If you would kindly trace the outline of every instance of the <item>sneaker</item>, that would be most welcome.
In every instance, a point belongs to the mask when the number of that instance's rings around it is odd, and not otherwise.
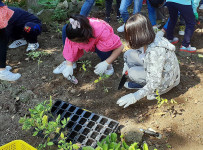
[[[114,69],[112,65],[110,65],[110,66],[104,73],[105,75],[109,75],[110,76],[114,73]]]
[[[174,37],[173,40],[169,40],[169,42],[173,44],[177,44],[179,41],[180,40],[176,37]]]
[[[106,17],[105,20],[107,23],[110,23],[110,17]]]
[[[179,35],[182,35],[182,37],[185,33],[185,26],[179,26]]]
[[[125,24],[124,24],[118,28],[117,31],[120,32],[124,32],[124,30]]]
[[[54,75],[55,74],[59,74],[63,72],[62,71],[65,69],[66,65],[66,61],[63,61],[58,67],[53,70]],[[73,64],[73,69],[76,69],[77,67],[77,65],[75,61]]]
[[[199,8],[201,10],[203,10],[203,4],[201,4]]]
[[[139,89],[143,87],[143,86],[134,82],[125,82],[124,87],[128,89]]]
[[[6,68],[5,69],[9,71],[13,68],[10,66],[6,66]]]
[[[27,44],[27,41],[23,39],[20,39],[13,42],[13,43],[9,45],[9,49],[10,48],[13,49],[11,48],[16,48]]]
[[[27,48],[26,51],[26,52],[33,51],[37,50],[39,47],[39,43],[29,43]]]
[[[196,48],[195,47],[191,47],[191,45],[190,45],[187,47],[181,46],[180,51],[184,51],[187,52],[192,53],[196,52]]]
[[[18,79],[22,76],[18,73],[13,73],[8,70],[5,69],[5,70],[0,71],[0,80],[13,81],[19,80]]]

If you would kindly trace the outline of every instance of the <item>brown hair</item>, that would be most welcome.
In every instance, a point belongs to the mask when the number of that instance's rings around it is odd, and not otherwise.
[[[66,28],[66,36],[67,38],[76,42],[89,42],[90,37],[91,38],[94,38],[93,31],[93,30],[90,24],[88,19],[87,18],[87,17],[80,15],[75,15],[70,17],[74,19],[75,20],[76,20],[80,23],[81,27],[79,28],[73,29],[71,24],[69,23]]]
[[[148,18],[138,13],[130,17],[127,21],[125,25],[125,38],[129,45],[132,49],[137,49],[146,45],[147,45],[151,44],[154,40],[155,38],[155,34],[153,30],[152,26]]]

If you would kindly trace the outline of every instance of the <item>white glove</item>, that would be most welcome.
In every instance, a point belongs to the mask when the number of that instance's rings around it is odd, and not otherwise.
[[[136,91],[135,93],[131,93],[124,96],[120,98],[117,102],[118,105],[120,106],[124,106],[124,108],[128,107],[128,106],[137,102],[140,98],[138,97],[140,97],[138,93]]]
[[[128,69],[129,71],[129,68],[126,63],[124,63],[123,72],[122,70],[122,74],[123,76]]]
[[[68,77],[73,75],[73,66],[69,65],[68,64],[62,72],[62,73],[65,78],[69,78]]]
[[[165,33],[161,30],[157,32],[156,35],[156,36],[161,37],[163,37]]]
[[[102,74],[108,69],[106,68],[110,65],[105,61],[103,61],[101,62],[95,66],[95,68],[94,73],[98,75],[101,74]]]

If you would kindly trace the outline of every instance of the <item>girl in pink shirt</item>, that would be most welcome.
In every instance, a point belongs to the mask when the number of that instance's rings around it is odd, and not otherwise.
[[[123,50],[123,46],[118,36],[114,34],[113,28],[108,24],[104,21],[99,19],[93,18],[87,18],[81,15],[77,15],[75,16],[74,16],[69,19],[70,23],[64,26],[63,31],[63,45],[64,43],[63,55],[65,59],[65,61],[60,64],[56,69],[54,69],[53,73],[58,74],[63,73],[64,77],[68,78],[73,76],[73,71],[75,64],[76,61],[83,56],[84,52],[84,51],[89,52],[96,52],[99,57],[100,57],[101,61],[101,62],[96,65],[95,68],[94,73],[100,75],[104,74],[111,75],[113,74],[114,70],[112,66],[112,62],[117,58],[122,51]]]

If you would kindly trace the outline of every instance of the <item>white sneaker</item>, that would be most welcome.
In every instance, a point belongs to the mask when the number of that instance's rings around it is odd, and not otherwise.
[[[62,71],[65,69],[66,65],[66,61],[63,61],[58,67],[53,70],[54,75],[55,74],[59,74],[63,72]],[[73,64],[73,69],[76,69],[77,67],[77,65],[75,61]]]
[[[109,75],[110,76],[114,73],[114,69],[112,65],[113,64],[111,64],[108,69],[104,72],[105,75]]]
[[[117,31],[120,32],[124,32],[124,30],[125,24],[124,24],[118,28]]]
[[[6,66],[6,68],[5,69],[9,71],[13,68],[10,66]]]
[[[27,41],[23,39],[20,39],[13,42],[13,43],[9,45],[9,49],[10,48],[13,49],[11,48],[16,48],[27,44]]]
[[[0,71],[0,80],[13,81],[14,81],[18,80],[21,76],[21,74],[17,73],[13,73],[8,70],[5,69],[5,70]]]
[[[199,8],[201,10],[203,10],[203,4],[201,4]]]
[[[39,43],[29,43],[27,48],[26,51],[26,52],[33,51],[37,50],[39,47]]]

